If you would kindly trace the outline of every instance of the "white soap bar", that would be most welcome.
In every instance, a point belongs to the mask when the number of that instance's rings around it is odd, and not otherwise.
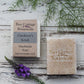
[[[72,38],[63,38],[59,39],[53,38],[48,38],[47,41],[47,74],[50,75],[60,75],[75,74],[76,72],[76,44],[74,39]]]

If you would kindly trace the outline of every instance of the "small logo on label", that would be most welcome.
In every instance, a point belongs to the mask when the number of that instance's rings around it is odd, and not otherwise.
[[[36,26],[33,24],[34,25],[30,24],[23,24],[23,28],[27,28],[33,30],[32,26]]]

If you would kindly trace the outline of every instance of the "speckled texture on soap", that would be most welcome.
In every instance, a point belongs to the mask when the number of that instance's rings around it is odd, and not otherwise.
[[[50,38],[52,39],[48,39],[47,42],[47,74],[51,75],[55,75],[55,74],[59,75],[64,74],[75,74],[76,72],[76,51],[75,47],[76,49],[76,44],[74,39],[70,38],[66,38],[60,39]]]

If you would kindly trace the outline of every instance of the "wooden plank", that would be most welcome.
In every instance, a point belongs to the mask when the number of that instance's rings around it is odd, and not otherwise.
[[[45,64],[24,64],[23,62],[24,65],[30,68],[31,68],[31,72],[40,76],[45,75],[43,76],[47,76],[47,68]],[[14,71],[12,67],[12,66],[5,62],[6,63],[5,65],[3,61],[3,63],[0,62],[0,72],[4,72],[2,73],[6,72],[11,73],[11,74],[15,72]],[[73,76],[84,76],[84,68],[82,69],[77,69],[77,73]],[[84,66],[83,65],[83,67],[84,67]],[[67,76],[68,76],[68,75],[67,74]]]
[[[77,61],[81,63],[84,63],[83,61],[84,59],[83,53],[84,47],[84,35],[82,34],[61,34],[57,33],[56,27],[54,28],[44,27],[46,28],[41,28],[41,58],[37,59],[27,59],[23,58],[25,59],[21,58],[23,59],[22,61],[32,60],[33,63],[36,63],[34,62],[39,63],[37,62],[43,63],[43,60],[45,64],[46,62],[46,48],[47,44],[46,43],[46,38],[48,37],[52,37],[50,36],[58,38],[59,36],[59,38],[62,37],[72,37],[76,39],[77,47]],[[12,27],[8,26],[0,26],[0,30],[1,28],[0,33],[0,52],[3,52],[1,53],[0,54],[1,57],[0,58],[1,63],[3,61],[5,61],[4,56],[6,56],[10,58],[11,58],[11,29],[10,28]],[[18,57],[16,61],[19,61],[21,62],[21,59],[19,60]]]
[[[10,8],[11,6],[14,1],[14,0],[9,1],[11,0],[1,0],[0,3],[0,25],[11,25],[11,23],[13,20],[20,19],[38,19],[40,22],[42,27],[43,25],[44,27],[44,21],[46,12],[45,8],[46,10],[45,6],[40,6],[35,10],[31,10],[31,6],[30,8],[26,6],[18,8],[14,11],[7,11],[9,10],[9,6]],[[55,19],[58,18],[59,14],[58,13],[54,16],[56,17],[52,19],[54,20],[50,21],[50,24],[49,22],[47,26],[58,26],[58,20]]]
[[[20,58],[13,59],[18,63],[22,63],[28,67],[30,67],[32,72],[35,74],[45,82],[45,84],[52,84],[50,83],[55,84],[83,84],[84,82],[84,58],[83,54],[84,54],[83,52],[84,48],[84,36],[82,32],[82,34],[74,33],[73,34],[71,33],[67,34],[69,33],[64,34],[66,33],[57,33],[57,26],[55,26],[55,23],[57,22],[52,21],[52,22],[48,24],[48,26],[44,28],[43,26],[43,22],[44,18],[43,16],[45,12],[44,7],[41,7],[39,8],[35,11],[29,10],[31,9],[27,10],[29,9],[23,7],[17,11],[12,12],[8,11],[9,6],[10,7],[14,0],[0,0],[0,84],[38,84],[34,82],[34,81],[22,79],[18,78],[14,73],[14,71],[11,66],[4,58],[4,56],[6,56],[12,59],[12,57],[10,53],[11,53],[11,26],[10,26],[12,21],[15,19],[39,19],[41,22],[42,27],[41,28],[41,58],[39,59],[35,59],[27,58],[29,59],[22,58],[18,59]],[[46,43],[46,38],[48,37],[52,37],[50,36],[55,37],[72,37],[76,38],[77,44],[77,56],[78,54],[77,59],[78,59],[77,62],[77,66],[78,70],[76,75],[72,76],[51,76],[53,77],[47,76],[46,71],[46,60],[47,62],[46,57],[46,48],[47,44]]]
[[[25,7],[21,7],[17,9],[15,10],[17,11],[9,11],[9,7],[11,7],[13,2],[15,1],[13,0],[10,1],[10,0],[7,1],[7,0],[2,1],[4,0],[1,0],[0,3],[0,25],[11,25],[11,23],[13,20],[22,19],[38,19],[40,21],[41,25],[44,25],[43,21],[45,17],[44,16],[44,15],[46,11],[45,12],[45,7],[38,7],[37,10],[33,11],[35,10],[31,10],[31,6],[30,8],[26,6]],[[54,20],[53,23],[52,21],[50,25],[50,23],[47,25],[51,26],[55,24],[56,22],[54,24]]]

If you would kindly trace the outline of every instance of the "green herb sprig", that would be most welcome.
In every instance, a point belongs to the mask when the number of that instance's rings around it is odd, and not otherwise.
[[[60,27],[65,26],[70,26],[72,29],[73,31],[75,27],[77,32],[78,30],[77,26],[81,27],[80,31],[82,32],[83,31],[84,23],[84,1],[82,0],[16,0],[16,2],[12,4],[12,8],[11,6],[10,10],[14,10],[19,7],[22,6],[24,6],[25,2],[27,2],[25,3],[29,6],[27,7],[31,6],[31,8],[35,10],[39,5],[41,6],[45,6],[46,12],[44,14],[44,18],[45,16],[44,21],[44,25],[46,25],[50,23],[50,22],[54,20],[56,22],[58,22],[59,29],[57,30],[64,29]],[[68,29],[70,29],[69,27]]]
[[[35,81],[39,84],[46,84],[44,82],[32,73],[31,74],[30,68],[25,66],[22,64],[17,64],[12,60],[8,59],[5,55],[5,59],[9,62],[7,63],[11,63],[9,64],[12,65],[12,66],[15,70],[16,75],[19,77],[21,77],[26,79],[28,79],[26,78],[31,79]]]

